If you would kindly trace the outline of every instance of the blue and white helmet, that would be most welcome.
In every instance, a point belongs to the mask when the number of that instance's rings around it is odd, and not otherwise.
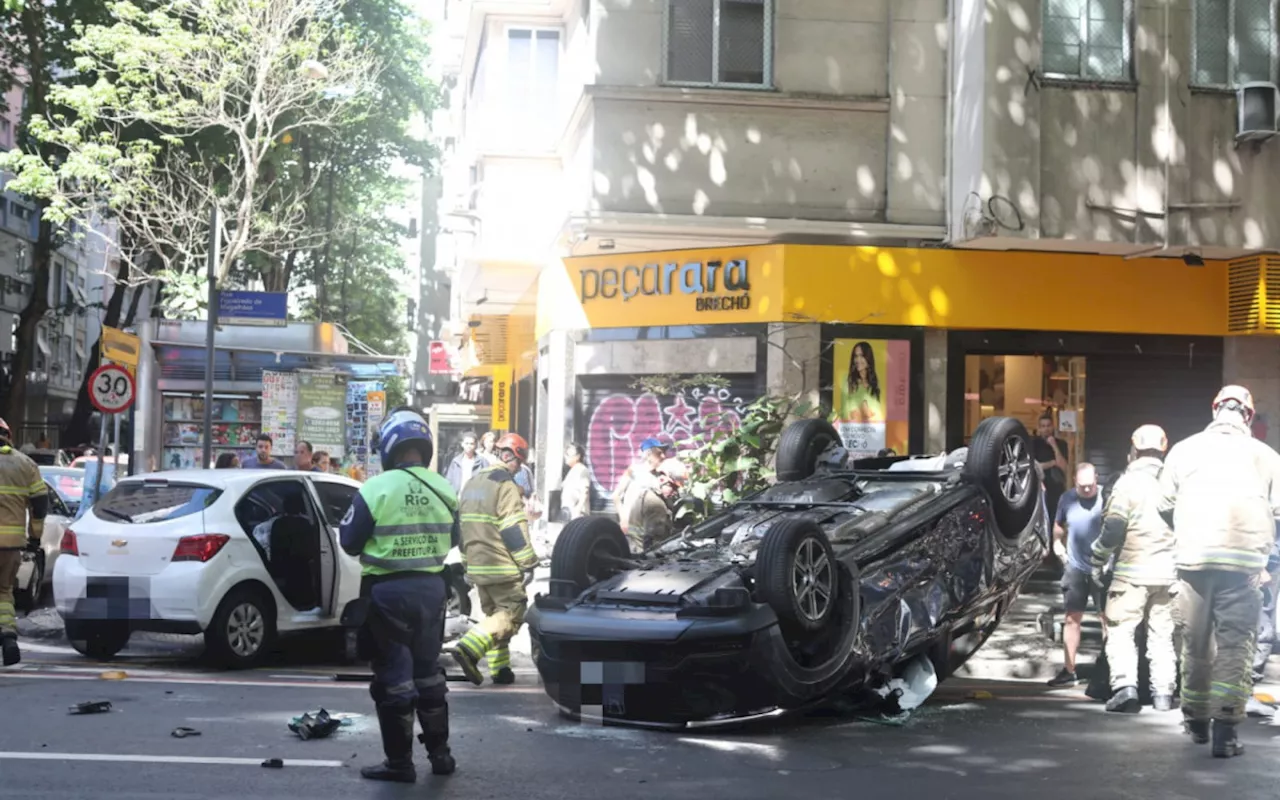
[[[409,443],[415,443],[422,454],[424,463],[430,462],[434,451],[433,441],[429,425],[421,413],[410,407],[402,406],[392,411],[383,422],[379,430],[377,446],[383,470],[390,470],[396,467],[397,461],[394,457],[396,451]]]

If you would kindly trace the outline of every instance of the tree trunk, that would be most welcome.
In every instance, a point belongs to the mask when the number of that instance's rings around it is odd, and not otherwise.
[[[95,410],[90,399],[89,390],[89,378],[102,362],[101,345],[102,335],[93,345],[82,378],[73,413],[62,430],[62,441],[67,442],[92,441],[96,434],[91,428],[91,419]],[[109,301],[101,325],[105,327],[119,328],[127,286],[117,282]],[[116,282],[127,267],[122,261],[115,276]]]
[[[334,183],[334,174],[336,167],[330,158],[326,180],[326,216],[325,227],[326,231],[325,242],[322,256],[316,259],[313,280],[317,313],[317,321],[324,322],[327,315],[328,295],[325,278],[328,273],[332,249],[334,205],[335,194]]]
[[[47,204],[42,201],[36,205],[40,221],[33,253],[33,291],[30,299],[19,315],[16,333],[10,389],[4,414],[12,430],[18,430],[26,423],[27,382],[29,373],[33,368],[38,326],[49,309],[48,295],[54,234],[53,227],[43,215]],[[47,66],[44,53],[45,7],[43,0],[26,0],[21,11],[22,34],[28,50],[27,120],[46,116]]]

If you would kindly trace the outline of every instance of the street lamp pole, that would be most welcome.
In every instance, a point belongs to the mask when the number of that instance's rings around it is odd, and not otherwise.
[[[210,218],[210,235],[207,262],[208,298],[207,302],[206,355],[206,370],[204,390],[203,419],[203,464],[206,469],[212,467],[212,436],[213,410],[212,406],[215,364],[215,339],[217,326],[218,304],[217,270],[220,259],[220,209],[215,201]]]

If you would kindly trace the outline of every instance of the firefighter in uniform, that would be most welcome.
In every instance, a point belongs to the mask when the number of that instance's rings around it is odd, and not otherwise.
[[[513,477],[528,457],[528,445],[522,437],[509,433],[500,438],[495,447],[501,463],[477,472],[464,487],[460,500],[461,546],[468,574],[476,586],[485,618],[461,638],[453,650],[453,656],[469,680],[479,686],[485,681],[478,662],[486,660],[494,684],[512,684],[515,676],[510,668],[509,643],[523,623],[527,607],[526,576],[531,576],[539,561],[530,541],[523,494]]]
[[[44,522],[48,508],[47,488],[36,464],[29,457],[12,448],[10,428],[0,419],[0,652],[4,666],[16,665],[22,657],[18,643],[16,611],[13,591],[24,550],[38,551],[43,537]]]
[[[1175,531],[1179,616],[1183,627],[1182,703],[1186,729],[1196,744],[1208,743],[1212,721],[1212,750],[1214,757],[1231,757],[1244,753],[1236,732],[1251,693],[1250,670],[1261,603],[1261,585],[1280,516],[1280,454],[1250,433],[1255,406],[1249,390],[1239,386],[1225,386],[1212,402],[1213,422],[1203,431],[1175,445],[1168,454],[1160,480],[1162,493],[1159,510]]]
[[[1128,467],[1114,485],[1104,511],[1102,532],[1092,548],[1091,561],[1099,585],[1103,585],[1097,575],[1119,551],[1105,604],[1105,621],[1109,630],[1105,642],[1106,656],[1110,669],[1112,696],[1105,707],[1112,712],[1135,713],[1140,710],[1138,685],[1139,655],[1135,638],[1139,627],[1145,623],[1153,705],[1159,711],[1171,710],[1177,681],[1177,661],[1174,649],[1174,603],[1177,575],[1174,563],[1174,534],[1159,512],[1160,493],[1159,476],[1168,443],[1164,430],[1155,425],[1142,425],[1132,435]]]
[[[359,601],[361,655],[370,658],[374,676],[369,690],[376,705],[386,761],[360,770],[366,779],[412,783],[417,779],[412,755],[415,711],[433,774],[453,774],[456,766],[450,750],[446,676],[439,663],[448,590],[443,575],[446,557],[457,540],[456,496],[447,480],[428,468],[434,448],[428,424],[416,410],[401,407],[391,413],[380,428],[377,445],[384,471],[362,485],[340,527],[341,546],[349,555],[358,556],[362,566],[361,597]]]

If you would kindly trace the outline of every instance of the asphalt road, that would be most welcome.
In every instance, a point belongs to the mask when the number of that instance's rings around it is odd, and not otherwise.
[[[1107,715],[1078,690],[1049,690],[1040,682],[955,680],[946,683],[901,727],[846,718],[802,719],[739,732],[662,733],[579,724],[558,717],[531,674],[523,670],[515,687],[451,685],[455,752],[460,772],[446,779],[421,774],[418,786],[376,784],[360,779],[357,767],[381,759],[376,724],[364,685],[331,682],[332,668],[277,665],[242,674],[211,670],[184,656],[169,659],[140,656],[106,666],[91,664],[52,645],[36,645],[17,669],[0,670],[0,798],[296,798],[319,797],[596,798],[775,800],[783,796],[833,797],[896,798],[1199,798],[1225,790],[1249,798],[1273,794],[1280,730],[1251,721],[1242,732],[1249,750],[1241,759],[1217,760],[1180,734],[1179,715],[1146,711],[1135,717]],[[303,742],[286,728],[292,716],[320,708],[357,715],[330,739]],[[68,706],[98,699],[113,703],[110,714],[70,716]],[[201,736],[177,740],[170,732],[181,725],[201,730]],[[103,671],[119,667],[127,673],[123,680],[103,679]],[[259,763],[270,758],[284,759],[284,769],[263,769]]]

